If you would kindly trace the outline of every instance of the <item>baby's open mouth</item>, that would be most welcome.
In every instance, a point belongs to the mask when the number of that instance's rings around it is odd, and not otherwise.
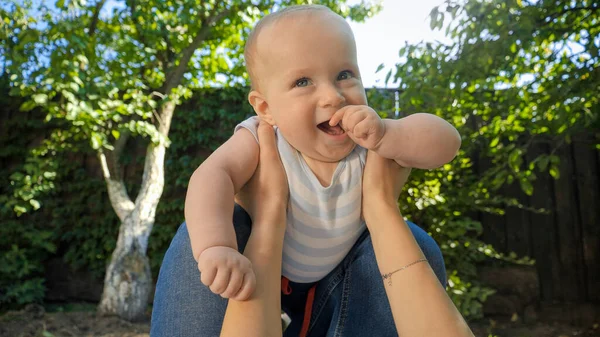
[[[345,131],[340,127],[339,123],[334,126],[330,126],[328,120],[317,125],[318,128],[322,131],[328,134],[333,135],[340,135],[345,133]]]

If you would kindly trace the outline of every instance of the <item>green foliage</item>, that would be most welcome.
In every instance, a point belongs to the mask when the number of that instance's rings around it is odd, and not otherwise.
[[[558,179],[559,156],[545,154],[532,159],[526,155],[532,146],[541,143],[553,146],[570,140],[571,135],[587,130],[598,130],[600,74],[600,60],[598,52],[600,31],[600,11],[594,1],[511,1],[489,0],[459,1],[449,0],[431,11],[431,29],[445,29],[452,43],[422,43],[404,46],[400,51],[400,61],[390,75],[401,91],[400,108],[403,115],[421,111],[434,113],[449,121],[458,128],[463,140],[461,151],[453,162],[438,170],[414,172],[401,204],[404,213],[418,223],[427,225],[431,233],[441,245],[451,274],[449,293],[466,317],[481,317],[480,304],[490,292],[476,281],[476,264],[488,257],[530,264],[528,259],[517,261],[515,256],[502,256],[476,238],[481,234],[481,224],[471,219],[479,212],[502,214],[506,207],[519,205],[517,200],[501,197],[497,191],[505,184],[518,183],[526,194],[533,194],[533,182],[539,174],[548,174]]]
[[[0,309],[33,302],[40,302],[43,298],[45,287],[41,274],[43,270],[41,262],[57,249],[52,240],[52,232],[38,222],[24,221],[17,216],[31,209],[40,207],[39,196],[41,192],[48,192],[47,183],[33,184],[35,182],[44,181],[44,172],[34,163],[42,159],[34,157],[28,161],[24,161],[27,154],[24,150],[39,137],[42,123],[38,120],[44,118],[38,113],[30,112],[31,119],[13,119],[9,117],[18,115],[18,102],[10,101],[7,96],[1,96],[0,101],[0,154],[0,180],[6,183],[0,184],[0,252]],[[7,77],[0,77],[0,90],[7,92]],[[37,116],[38,122],[34,121]]]
[[[452,297],[455,304],[460,310],[464,317],[473,318],[482,318],[483,304],[486,301],[487,297],[495,293],[495,291],[487,287],[483,287],[479,284],[475,285],[469,282],[465,282],[465,277],[458,276],[458,272],[455,268],[448,278],[448,284],[449,292]]]
[[[86,269],[100,280],[104,275],[106,264],[116,245],[116,238],[115,234],[118,230],[119,222],[113,211],[107,196],[105,184],[101,176],[97,175],[90,175],[90,168],[86,168],[86,161],[97,159],[90,153],[80,152],[77,157],[64,152],[61,162],[60,184],[57,184],[54,199],[46,201],[45,209],[51,214],[46,215],[50,220],[50,225],[55,235],[56,244],[59,248],[57,253],[72,267],[78,269]]]
[[[100,177],[91,176],[86,170],[84,158],[91,154],[83,152],[87,144],[53,143],[46,140],[64,134],[64,125],[54,122],[44,122],[44,113],[37,108],[28,112],[19,112],[20,100],[3,96],[0,100],[0,142],[2,146],[0,161],[8,164],[0,166],[0,179],[6,183],[0,185],[0,249],[0,311],[33,302],[41,302],[44,297],[44,261],[55,255],[63,256],[73,267],[85,267],[101,278],[104,271],[106,260],[114,247],[115,239],[114,235],[118,224],[106,197],[104,182]],[[0,87],[6,92],[8,84],[5,77],[0,77]]]
[[[244,38],[258,18],[274,8],[308,2],[300,0],[270,0],[254,1],[246,0],[212,1],[189,0],[173,2],[167,1],[144,0],[132,2],[114,1],[111,15],[102,14],[106,2],[58,1],[55,8],[44,1],[38,7],[19,1],[10,1],[0,12],[2,20],[0,55],[11,82],[11,94],[28,98],[20,107],[24,112],[41,106],[47,114],[47,118],[66,120],[72,129],[70,135],[86,138],[93,149],[112,149],[116,139],[125,131],[148,138],[154,143],[167,142],[168,128],[160,129],[170,123],[170,117],[161,112],[166,103],[173,102],[177,105],[191,96],[191,90],[211,86],[223,86],[245,83],[247,76],[242,62]],[[349,6],[343,1],[323,0],[313,2],[320,3],[345,16],[360,21],[380,11],[380,6],[364,2]]]
[[[374,88],[372,89],[367,89],[366,93],[369,105],[377,108],[376,112],[383,118],[396,118],[396,112],[395,107],[396,95],[400,93],[393,89]]]

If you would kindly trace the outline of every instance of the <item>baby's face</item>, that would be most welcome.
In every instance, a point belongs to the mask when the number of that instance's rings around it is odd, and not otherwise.
[[[328,122],[335,112],[346,105],[366,105],[367,101],[357,64],[356,49],[353,35],[348,25],[340,18],[328,13],[305,13],[283,18],[279,21],[264,29],[258,39],[257,60],[257,74],[260,85],[260,90],[268,105],[268,112],[288,142],[305,156],[321,162],[336,162],[348,155],[356,144],[338,127],[329,127]]]

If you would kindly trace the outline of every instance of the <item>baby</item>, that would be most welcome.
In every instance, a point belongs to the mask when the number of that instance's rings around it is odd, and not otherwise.
[[[258,164],[259,150],[256,132],[259,119],[275,127],[278,148],[287,177],[290,191],[284,242],[282,275],[293,282],[310,283],[320,280],[339,264],[366,227],[361,217],[361,198],[362,174],[368,151],[373,151],[383,157],[395,160],[400,166],[427,169],[436,168],[452,160],[460,147],[460,136],[450,124],[431,114],[414,114],[398,120],[382,119],[368,105],[358,66],[355,41],[350,27],[344,19],[324,6],[308,5],[289,7],[263,18],[250,34],[245,49],[245,59],[252,86],[248,99],[257,115],[239,124],[232,137],[207,158],[191,177],[185,204],[185,215],[194,256],[201,272],[201,281],[215,293],[236,300],[248,299],[254,289],[255,279],[250,262],[238,251],[232,217],[235,196],[251,178]]]

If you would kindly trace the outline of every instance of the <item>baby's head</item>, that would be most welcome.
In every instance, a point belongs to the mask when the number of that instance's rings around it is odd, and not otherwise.
[[[261,66],[261,55],[257,53],[258,45],[258,38],[262,31],[277,23],[281,23],[281,21],[297,19],[301,17],[314,16],[317,14],[326,14],[332,16],[336,16],[340,18],[337,14],[327,7],[322,5],[297,5],[283,8],[264,17],[258,22],[250,33],[245,44],[244,55],[247,71],[253,88],[257,87],[257,83],[260,79],[260,74],[257,73],[256,68]],[[268,48],[272,46],[264,46]]]
[[[307,5],[290,7],[267,16],[260,21],[249,36],[245,49],[246,64],[252,85],[249,100],[258,116],[270,124],[278,126],[285,139],[306,157],[319,161],[336,162],[348,155],[355,145],[339,126],[329,127],[327,122],[336,111],[347,105],[366,105],[367,102],[358,67],[355,41],[351,28],[343,18],[325,6]]]

